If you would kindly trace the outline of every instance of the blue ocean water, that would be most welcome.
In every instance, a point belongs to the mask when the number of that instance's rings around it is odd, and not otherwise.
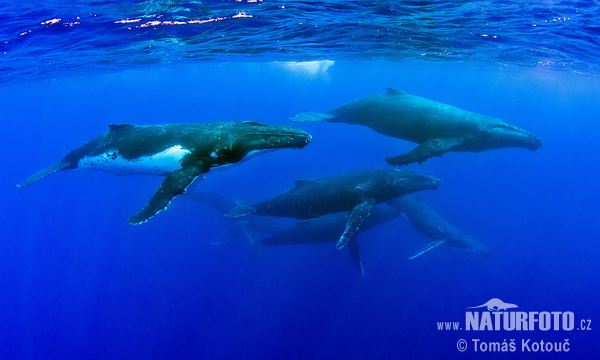
[[[2,186],[0,266],[0,359],[316,359],[473,358],[483,355],[473,349],[475,339],[488,342],[516,341],[516,351],[506,355],[488,351],[483,356],[526,359],[541,355],[521,348],[521,341],[569,342],[570,351],[544,357],[587,358],[600,353],[597,337],[600,234],[598,178],[600,92],[597,2],[448,2],[444,1],[364,2],[139,1],[119,2],[45,2],[0,3],[0,80]],[[428,241],[401,217],[359,235],[365,277],[360,277],[345,249],[336,250],[334,244],[263,247],[259,256],[252,258],[248,240],[242,237],[215,245],[210,242],[230,229],[231,224],[214,210],[180,198],[146,224],[132,227],[125,220],[145,204],[163,179],[150,176],[120,177],[101,172],[61,172],[21,190],[14,185],[117,123],[151,124],[245,120],[297,126],[313,134],[313,142],[301,150],[282,150],[262,155],[230,169],[205,176],[195,190],[258,202],[289,188],[296,179],[313,179],[350,171],[391,168],[383,159],[409,151],[416,144],[378,134],[366,127],[331,123],[292,123],[287,119],[304,110],[324,112],[344,103],[384,91],[388,87],[508,121],[539,136],[545,143],[539,150],[507,149],[476,153],[451,153],[405,169],[442,178],[440,189],[418,193],[429,205],[454,225],[487,245],[495,255],[490,259],[443,245],[413,260],[407,259]],[[575,330],[465,331],[465,310],[497,297],[525,312],[574,312]],[[461,330],[438,330],[439,322],[460,322]],[[459,353],[458,340],[467,339],[468,349]],[[585,330],[581,320],[591,320],[591,330]]]

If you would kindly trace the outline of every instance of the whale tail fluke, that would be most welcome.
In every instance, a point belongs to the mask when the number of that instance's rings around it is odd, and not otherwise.
[[[247,237],[248,238],[250,247],[252,252],[252,256],[257,257],[259,254],[260,249],[261,245],[260,241],[257,238],[254,232],[250,226],[249,225],[247,221],[242,221],[241,224],[243,230]]]
[[[425,246],[425,247],[410,257],[409,256],[409,260],[415,259],[417,257],[427,252],[444,243],[444,241],[433,241]]]
[[[361,277],[364,277],[364,268],[362,262],[362,260],[360,254],[360,248],[358,242],[356,238],[356,234],[349,240],[348,245],[349,254],[351,258]]]
[[[73,168],[71,164],[67,162],[60,162],[45,168],[32,175],[25,180],[21,183],[17,184],[17,187],[22,188],[30,185],[48,176],[64,169]]]
[[[326,120],[332,118],[333,116],[328,114],[312,112],[313,111],[304,111],[289,119],[292,121],[297,122],[314,122]]]
[[[251,214],[256,211],[256,208],[252,206],[248,203],[242,199],[236,197],[236,201],[238,206],[232,209],[225,214],[226,217],[232,218],[236,218],[244,216]]]

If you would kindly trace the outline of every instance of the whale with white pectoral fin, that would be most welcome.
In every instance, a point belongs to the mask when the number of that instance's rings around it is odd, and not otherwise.
[[[487,246],[476,239],[460,230],[451,224],[442,217],[417,196],[411,195],[397,198],[389,201],[388,204],[400,212],[405,213],[414,227],[421,233],[433,241],[429,243],[422,249],[408,259],[413,259],[433,249],[442,244],[482,255],[485,257],[492,257],[492,253]]]
[[[401,166],[416,162],[421,163],[435,156],[439,157],[448,152],[479,152],[487,150],[518,147],[535,150],[542,146],[542,139],[503,120],[471,112],[435,101],[411,95],[388,87],[387,93],[366,97],[340,106],[326,113],[317,113],[309,111],[301,112],[289,120],[299,122],[328,121],[326,122],[356,124],[366,126],[381,134],[406,140],[420,144],[408,153],[386,158],[390,165]]]
[[[392,169],[350,172],[313,180],[296,180],[294,186],[271,198],[251,206],[238,200],[239,206],[229,211],[225,216],[232,217],[238,217],[250,214],[281,217],[288,217],[300,219],[310,219],[329,214],[341,212],[348,212],[348,217],[343,231],[335,248],[341,249],[357,231],[364,219],[369,215],[371,206],[418,191],[438,188],[441,183],[439,179],[429,176],[401,170]]]
[[[304,148],[311,140],[311,135],[295,127],[263,124],[255,122],[213,122],[211,123],[198,123],[151,125],[139,125],[127,124],[109,125],[109,131],[95,138],[78,148],[70,152],[59,162],[36,173],[16,186],[25,187],[47,176],[63,170],[100,170],[119,175],[133,175],[137,174],[165,176],[165,180],[143,208],[127,220],[133,224],[143,223],[165,208],[174,197],[184,193],[187,187],[201,174],[229,165],[238,163],[262,151],[286,148]]]

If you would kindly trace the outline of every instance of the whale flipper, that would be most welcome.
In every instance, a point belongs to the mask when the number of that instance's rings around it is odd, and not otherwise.
[[[326,120],[334,117],[336,116],[328,114],[322,113],[318,113],[310,111],[304,111],[289,119],[292,121],[297,122],[314,122]]]
[[[362,278],[364,275],[364,270],[360,254],[360,247],[357,240],[356,236],[354,236],[349,240],[348,245],[349,254],[352,260],[359,272]]]
[[[439,241],[434,241],[430,243],[424,248],[415,254],[408,258],[411,260],[427,252],[444,243],[445,242],[441,240]]]
[[[440,157],[446,153],[463,144],[464,140],[463,136],[457,134],[456,136],[451,136],[431,139],[422,143],[407,153],[392,157],[387,157],[386,160],[390,165],[401,166],[416,162],[420,164],[432,157],[436,156]]]
[[[60,162],[45,168],[32,175],[25,180],[21,183],[16,186],[22,188],[30,185],[45,177],[55,173],[59,171],[73,167],[71,163],[65,162]]]
[[[349,240],[355,233],[360,226],[363,221],[369,214],[371,208],[375,202],[375,199],[371,198],[366,200],[354,207],[351,211],[346,224],[345,230],[338,242],[335,249],[342,249]]]
[[[138,212],[129,218],[128,222],[132,224],[140,224],[145,222],[161,211],[165,210],[168,205],[175,196],[183,194],[188,186],[203,172],[203,164],[199,161],[198,163],[172,172],[166,176],[159,188],[144,207]]]

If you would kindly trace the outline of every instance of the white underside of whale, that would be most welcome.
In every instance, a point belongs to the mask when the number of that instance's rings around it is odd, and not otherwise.
[[[156,154],[133,159],[125,159],[115,150],[104,153],[94,156],[87,156],[79,160],[78,164],[77,171],[105,171],[119,176],[136,175],[147,175],[164,176],[181,168],[181,159],[192,152],[180,145],[176,145]],[[261,154],[272,151],[273,149],[255,150],[250,152],[240,161],[235,163],[214,167],[209,170],[211,173],[220,170],[225,170],[244,162]]]
[[[79,160],[78,165],[78,170],[96,170],[103,171],[122,176],[131,175],[154,175],[163,176],[176,170],[181,169],[181,159],[191,152],[179,145],[176,145],[156,154],[133,159],[124,159],[116,150],[93,156],[87,156]]]

